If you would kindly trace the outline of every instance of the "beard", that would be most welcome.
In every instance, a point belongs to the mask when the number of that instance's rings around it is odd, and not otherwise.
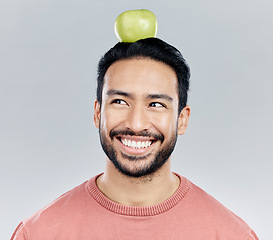
[[[166,162],[169,158],[173,151],[177,140],[177,133],[175,132],[169,141],[165,143],[163,147],[155,153],[153,159],[145,162],[145,160],[153,154],[151,152],[146,155],[140,156],[136,156],[128,155],[122,152],[121,153],[121,157],[128,160],[133,163],[140,163],[132,167],[125,165],[127,164],[122,164],[122,161],[118,159],[117,152],[114,148],[110,141],[106,138],[105,134],[101,132],[101,127],[99,127],[99,131],[100,141],[103,149],[105,153],[109,159],[114,165],[118,171],[124,175],[131,177],[138,178],[150,175],[154,173],[162,167]],[[121,135],[142,136],[151,137],[162,143],[164,142],[164,136],[161,134],[153,134],[146,131],[143,131],[139,133],[136,133],[130,130],[111,130],[109,135],[113,142],[114,136]]]

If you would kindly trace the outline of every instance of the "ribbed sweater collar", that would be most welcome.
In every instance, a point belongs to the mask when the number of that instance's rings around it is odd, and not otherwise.
[[[174,194],[169,198],[161,203],[151,206],[139,207],[141,206],[126,206],[115,202],[107,198],[99,189],[96,184],[96,180],[101,174],[90,179],[87,183],[87,188],[90,193],[95,200],[102,206],[112,212],[123,215],[132,216],[144,217],[145,216],[152,216],[160,214],[170,209],[179,203],[184,197],[189,189],[190,183],[186,178],[180,176],[180,175],[176,174],[180,179],[180,184],[178,188]]]

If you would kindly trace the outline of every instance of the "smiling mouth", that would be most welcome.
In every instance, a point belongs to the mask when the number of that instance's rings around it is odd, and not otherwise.
[[[144,149],[149,147],[155,142],[157,141],[153,139],[146,140],[146,139],[139,140],[135,139],[131,139],[124,137],[117,137],[117,138],[123,145],[132,149]]]

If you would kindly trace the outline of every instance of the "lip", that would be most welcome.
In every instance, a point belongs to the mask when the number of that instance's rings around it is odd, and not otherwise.
[[[118,144],[123,152],[125,152],[130,155],[144,155],[149,153],[152,149],[154,145],[154,144],[158,141],[152,138],[137,136],[118,136],[114,138],[117,140]],[[120,138],[126,138],[127,140],[136,141],[152,141],[152,143],[149,147],[145,148],[133,148],[126,146],[121,142]]]

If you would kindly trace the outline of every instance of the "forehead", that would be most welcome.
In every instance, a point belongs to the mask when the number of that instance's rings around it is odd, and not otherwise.
[[[144,93],[142,94],[154,92],[159,93],[166,93],[172,95],[178,95],[177,84],[177,79],[175,71],[169,66],[161,62],[157,61],[147,58],[139,58],[137,59],[131,59],[121,60],[117,61],[110,66],[107,71],[105,75],[105,80],[103,90],[103,95],[110,89],[119,89],[137,94]]]

